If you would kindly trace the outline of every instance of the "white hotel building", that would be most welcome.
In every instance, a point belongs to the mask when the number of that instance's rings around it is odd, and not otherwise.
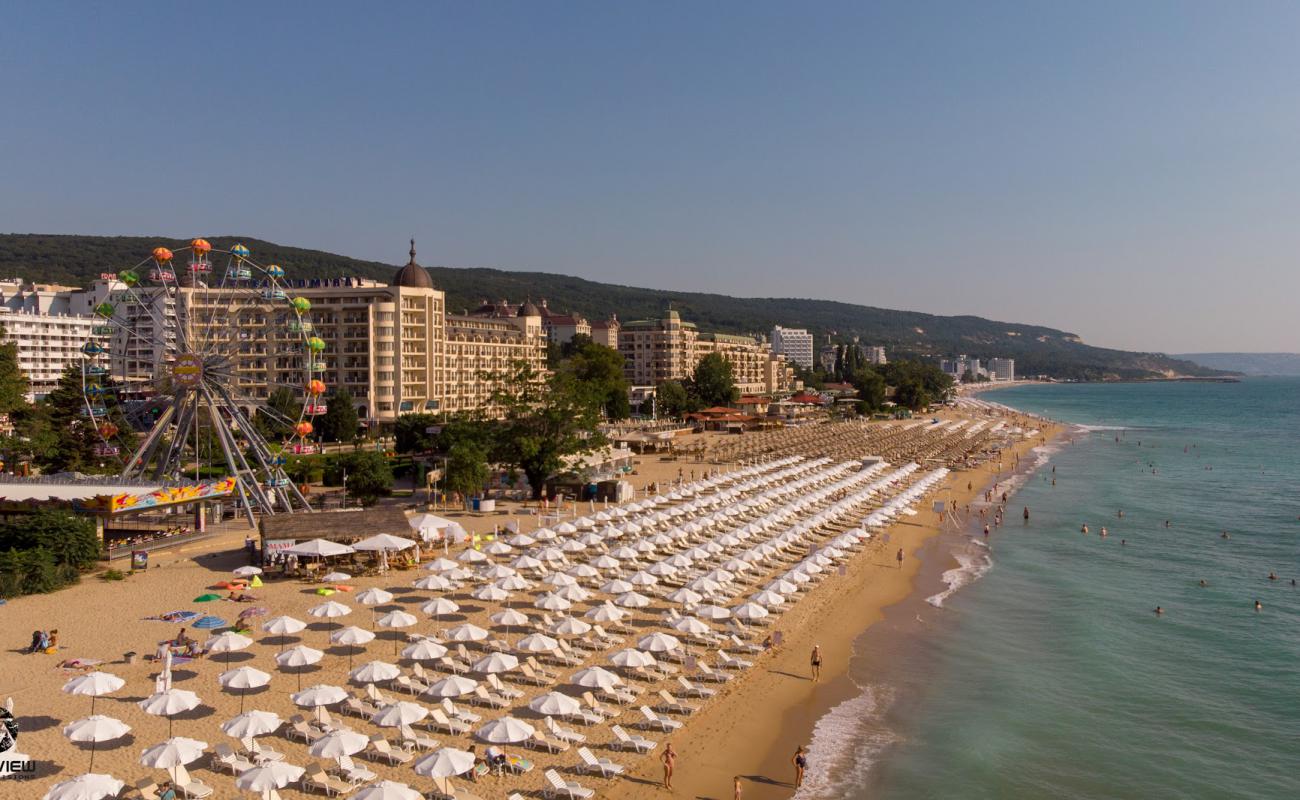
[[[805,329],[794,329],[775,326],[771,333],[771,351],[777,355],[784,355],[789,362],[811,369],[814,362],[814,336]]]
[[[93,317],[78,315],[73,293],[81,291],[74,287],[24,283],[21,278],[0,280],[0,323],[4,328],[4,341],[16,343],[18,364],[29,380],[28,401],[42,399],[54,390],[62,373],[69,364],[80,363],[83,345],[93,340],[104,344],[105,338],[94,333],[97,322]]]

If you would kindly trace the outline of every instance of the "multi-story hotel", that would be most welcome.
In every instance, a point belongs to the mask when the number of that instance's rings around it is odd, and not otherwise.
[[[776,326],[771,331],[771,342],[772,352],[779,355],[783,355],[792,363],[811,369],[814,362],[814,336],[805,329],[795,329]]]
[[[625,358],[625,375],[633,386],[655,386],[668,380],[683,380],[691,375],[699,361],[707,354],[717,351],[731,364],[735,382],[740,392],[748,394],[780,392],[792,388],[793,372],[783,357],[772,353],[769,346],[753,337],[699,332],[695,324],[682,321],[677,311],[669,309],[662,319],[624,322],[618,332],[618,348]]]
[[[92,317],[79,315],[72,298],[77,289],[60,285],[24,283],[21,278],[0,281],[0,323],[4,330],[4,340],[15,343],[18,366],[29,379],[28,401],[32,401],[43,398],[56,388],[60,377],[68,365],[80,363],[85,345],[89,343],[105,346],[108,340],[97,332],[96,322]]]

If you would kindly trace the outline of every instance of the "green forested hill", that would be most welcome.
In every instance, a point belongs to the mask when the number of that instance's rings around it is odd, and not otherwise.
[[[1157,353],[1139,353],[1091,347],[1072,334],[1050,328],[989,320],[972,316],[949,317],[869,307],[834,301],[790,298],[746,298],[611,285],[557,274],[477,268],[429,267],[435,284],[447,293],[447,308],[453,312],[476,307],[483,299],[546,300],[553,311],[576,311],[595,321],[615,312],[622,321],[661,314],[668,302],[702,329],[738,333],[767,333],[774,324],[809,328],[820,336],[829,333],[840,339],[857,335],[863,343],[886,346],[892,358],[902,355],[934,356],[963,353],[984,358],[999,356],[1016,358],[1018,374],[1089,380],[1215,375],[1215,370]],[[167,237],[117,237],[29,234],[0,234],[0,276],[18,276],[34,281],[84,285],[100,273],[128,268],[146,258],[155,246],[182,247],[190,240]],[[359,260],[325,252],[291,247],[255,239],[216,235],[205,237],[220,249],[242,240],[259,264],[278,263],[293,277],[335,277],[349,275],[389,280],[397,265]]]

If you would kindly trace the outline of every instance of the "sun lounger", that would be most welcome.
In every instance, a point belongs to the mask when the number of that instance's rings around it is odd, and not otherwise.
[[[696,709],[696,707],[685,704],[676,699],[673,695],[666,690],[661,690],[657,693],[661,701],[655,710],[674,713],[685,714],[693,713]]]
[[[581,743],[586,741],[586,736],[570,729],[564,728],[554,721],[553,717],[547,716],[544,721],[546,727],[552,738],[563,742],[572,743]]]
[[[260,744],[256,738],[249,737],[241,740],[241,744],[248,755],[258,764],[263,764],[269,762],[284,760],[284,755],[268,746]]]
[[[216,746],[211,756],[211,764],[214,770],[228,770],[234,775],[255,767],[254,763],[242,755],[235,752],[228,744],[221,743]]]
[[[686,695],[691,697],[704,698],[712,697],[716,692],[716,690],[708,687],[701,686],[692,682],[683,676],[680,676],[676,679],[678,684]]]
[[[652,751],[658,743],[636,734],[630,734],[618,725],[612,725],[611,730],[615,737],[611,745],[620,750],[632,749],[640,753],[646,753]]]
[[[587,747],[579,747],[577,752],[582,761],[581,768],[587,772],[599,771],[603,777],[618,776],[624,774],[624,767],[604,757],[597,758]]]
[[[176,766],[169,770],[173,784],[185,797],[195,800],[213,795],[213,788],[198,780],[192,778],[184,766]]]
[[[454,659],[449,656],[444,656],[436,660],[439,668],[451,673],[459,675],[468,672],[470,668],[468,664]]]
[[[696,668],[698,677],[702,680],[719,683],[729,681],[734,676],[713,670],[706,662],[697,662]]]
[[[569,746],[566,742],[548,737],[540,731],[534,731],[533,736],[525,743],[529,746],[535,749],[544,749],[552,754],[568,751]]]
[[[516,676],[519,681],[536,686],[542,686],[549,685],[553,681],[538,674],[526,663],[521,663],[518,672]]]
[[[343,703],[340,708],[341,712],[368,719],[374,715],[378,711],[377,707],[362,700],[354,696],[350,695]]]
[[[390,764],[408,763],[413,759],[412,755],[403,751],[393,749],[390,743],[382,736],[377,734],[370,737],[370,752],[375,754],[376,758],[383,757],[387,759]]]
[[[521,690],[517,688],[503,683],[496,674],[489,674],[486,681],[498,696],[508,699],[518,699],[523,697],[525,693]]]
[[[356,785],[376,780],[378,776],[363,765],[357,764],[350,756],[342,755],[336,758],[338,773],[341,778],[351,784]]]
[[[151,778],[144,778],[137,781],[133,788],[142,800],[158,800],[158,785],[157,781]]]
[[[584,787],[575,782],[566,781],[553,769],[547,769],[544,774],[548,785],[543,791],[545,797],[564,797],[574,800],[580,799],[585,800],[594,796],[594,791]]]
[[[439,777],[430,778],[435,788],[429,795],[430,800],[483,800],[477,795],[472,793],[467,790],[454,787],[449,778]]]
[[[607,706],[598,702],[593,694],[589,691],[584,691],[581,696],[590,711],[604,719],[612,719],[622,714],[621,710]]]
[[[451,735],[459,735],[468,733],[472,727],[468,724],[459,720],[450,720],[441,708],[433,708],[426,724],[430,729],[444,731]]]
[[[762,645],[743,641],[733,633],[729,638],[732,645],[735,649],[752,654],[760,654],[765,651]]]
[[[719,648],[715,653],[718,657],[720,666],[727,669],[739,670],[746,669],[753,666],[753,662],[731,656]]]
[[[529,655],[524,664],[540,677],[553,682],[561,676],[558,673],[543,666],[534,656]]]
[[[284,730],[286,738],[297,738],[309,744],[321,738],[325,734],[309,724],[303,716],[299,715],[295,715],[290,720],[289,724]]]
[[[400,675],[393,679],[391,684],[394,689],[406,691],[412,695],[421,694],[429,690],[429,686],[418,680],[410,676],[404,675]]]
[[[307,766],[301,779],[301,783],[304,790],[323,789],[326,795],[330,796],[350,793],[353,788],[351,784],[342,780],[329,776],[319,764],[314,763]]]
[[[613,701],[622,705],[628,705],[636,701],[636,694],[616,687],[611,687],[606,689],[598,689],[599,696]]]
[[[364,690],[367,698],[377,706],[390,705],[392,700],[385,695],[371,683],[366,683]]]
[[[478,723],[482,720],[481,716],[467,709],[463,709],[455,705],[450,698],[443,698],[440,704],[443,709],[450,717],[470,724]]]
[[[643,727],[652,728],[657,728],[665,732],[671,732],[681,727],[681,722],[674,720],[660,717],[652,710],[647,706],[642,705],[639,709],[644,719]]]
[[[510,704],[508,700],[491,694],[481,685],[475,688],[472,697],[479,703],[487,707],[494,708],[507,708]]]

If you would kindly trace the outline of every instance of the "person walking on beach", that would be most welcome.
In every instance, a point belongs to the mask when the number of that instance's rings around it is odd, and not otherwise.
[[[671,742],[667,742],[661,758],[664,768],[664,773],[663,784],[666,789],[672,790],[671,782],[676,760],[677,754],[672,745]]]
[[[900,548],[897,553],[896,558],[899,568],[901,569],[904,558],[904,552],[902,548]]]
[[[804,747],[801,744],[797,749],[792,759],[792,762],[795,768],[795,786],[796,790],[800,787],[802,782],[807,765],[807,759]]]
[[[737,775],[733,777],[733,800],[742,800],[742,787],[740,775]]]
[[[812,682],[817,682],[820,677],[820,672],[822,660],[819,645],[814,645],[811,654],[810,661],[812,677]]]

